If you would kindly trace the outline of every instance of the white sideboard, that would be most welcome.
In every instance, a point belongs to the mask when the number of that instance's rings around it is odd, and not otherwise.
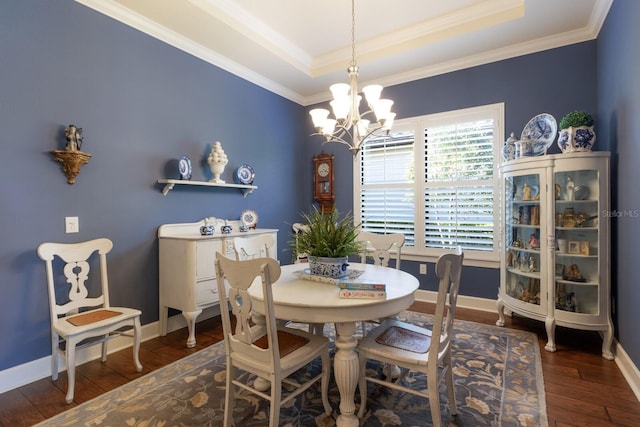
[[[219,299],[215,271],[215,253],[220,252],[231,258],[235,258],[233,239],[237,237],[243,238],[263,234],[273,234],[276,243],[271,254],[277,254],[277,229],[255,229],[239,233],[239,221],[228,221],[234,230],[228,234],[221,234],[219,226],[213,235],[204,236],[200,235],[200,227],[205,225],[205,219],[198,222],[161,225],[158,230],[159,248],[159,321],[160,335],[167,335],[168,308],[180,310],[187,322],[189,335],[187,342],[187,347],[194,347],[196,343],[195,336],[195,321],[205,308],[219,305]],[[222,221],[207,217],[208,224],[216,224]]]

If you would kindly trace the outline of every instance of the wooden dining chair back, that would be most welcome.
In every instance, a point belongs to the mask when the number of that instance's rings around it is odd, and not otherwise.
[[[362,242],[361,262],[366,264],[368,256],[372,258],[375,265],[388,266],[391,259],[394,259],[396,269],[400,269],[401,257],[401,251],[405,241],[405,236],[401,233],[380,234],[365,231],[361,231],[357,237],[357,241]]]
[[[358,416],[362,417],[366,412],[367,388],[367,381],[397,390],[429,398],[433,426],[442,426],[438,385],[444,379],[447,387],[449,408],[453,416],[457,413],[451,358],[453,326],[461,275],[464,254],[460,248],[455,253],[444,254],[438,260],[435,268],[439,283],[432,330],[395,319],[387,319],[379,326],[373,329],[358,345],[360,364],[360,374],[359,385],[362,401]],[[366,367],[367,360],[375,360],[384,364],[396,365],[401,368],[401,375],[395,380],[368,374]],[[402,382],[410,371],[423,372],[427,377],[427,388],[406,385]]]
[[[233,245],[237,260],[244,260],[265,257],[277,258],[273,252],[273,248],[275,245],[275,239],[273,235],[269,234],[262,234],[250,237],[237,237],[233,238]]]
[[[233,404],[235,396],[235,387],[239,387],[270,401],[269,426],[277,427],[281,407],[320,380],[321,396],[326,414],[331,414],[331,407],[327,397],[330,368],[329,341],[323,336],[309,334],[303,331],[283,326],[278,327],[273,309],[272,284],[280,278],[281,270],[277,261],[272,258],[258,258],[241,261],[229,259],[217,252],[216,259],[217,283],[221,301],[228,299],[231,311],[222,309],[221,313],[226,351],[226,364],[227,368],[225,398],[224,427],[231,426],[233,419]],[[321,372],[308,379],[291,380],[287,377],[313,361],[321,357],[322,367]],[[270,393],[259,390],[252,384],[241,380],[238,370],[251,373],[270,383]],[[252,299],[248,290],[252,285],[261,287],[263,300]],[[283,383],[294,388],[283,396]],[[231,322],[231,313],[235,318],[235,323]]]
[[[65,355],[68,381],[66,403],[72,403],[74,395],[76,349],[102,343],[102,362],[107,360],[107,340],[122,335],[131,336],[133,340],[133,359],[137,373],[143,369],[139,359],[139,351],[141,335],[140,328],[141,310],[123,307],[114,307],[110,306],[106,256],[114,246],[109,239],[100,238],[79,243],[41,243],[36,251],[40,258],[45,261],[51,324],[51,339],[52,351],[51,360],[52,380],[58,380],[58,354]],[[99,274],[91,274],[91,266],[97,266]],[[100,285],[88,288],[86,282],[90,281]]]

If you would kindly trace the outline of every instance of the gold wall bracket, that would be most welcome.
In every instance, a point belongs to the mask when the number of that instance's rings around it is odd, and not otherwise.
[[[68,178],[67,180],[68,184],[74,184],[76,176],[80,173],[81,165],[87,164],[91,156],[91,154],[76,150],[54,150],[52,153],[57,161],[62,163],[62,170]]]

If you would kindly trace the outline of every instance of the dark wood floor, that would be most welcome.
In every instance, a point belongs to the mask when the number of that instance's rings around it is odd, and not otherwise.
[[[597,332],[580,331],[558,328],[556,337],[558,351],[554,353],[544,351],[545,333],[543,323],[517,317],[507,318],[507,327],[532,331],[538,334],[541,348],[549,425],[558,427],[575,426],[585,427],[626,426],[640,426],[640,404],[621,374],[614,361],[609,361],[601,357],[601,340]],[[220,318],[213,318],[199,323],[197,327],[197,347],[188,350],[185,345],[187,333],[186,328],[142,343],[140,357],[144,367],[142,374],[135,372],[131,358],[130,349],[109,355],[107,362],[93,361],[78,367],[74,402],[68,406],[64,402],[66,387],[66,374],[61,374],[58,381],[52,382],[49,377],[0,395],[0,426],[7,427],[29,426],[48,418],[183,357],[222,340]],[[456,318],[495,325],[496,314],[458,308]],[[433,313],[433,304],[417,303],[411,309],[422,312]]]

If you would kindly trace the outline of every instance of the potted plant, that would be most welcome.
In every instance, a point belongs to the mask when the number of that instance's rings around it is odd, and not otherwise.
[[[590,151],[594,143],[596,138],[593,127],[594,121],[591,115],[581,110],[574,110],[563,117],[559,124],[560,129],[558,139],[558,145],[562,152],[579,152]]]
[[[356,241],[359,225],[355,225],[353,217],[350,213],[341,218],[339,212],[335,209],[328,213],[321,213],[316,207],[309,213],[301,214],[307,229],[297,236],[297,251],[307,254],[311,273],[328,277],[337,278],[343,277],[346,273],[349,255],[360,251],[360,243]]]

